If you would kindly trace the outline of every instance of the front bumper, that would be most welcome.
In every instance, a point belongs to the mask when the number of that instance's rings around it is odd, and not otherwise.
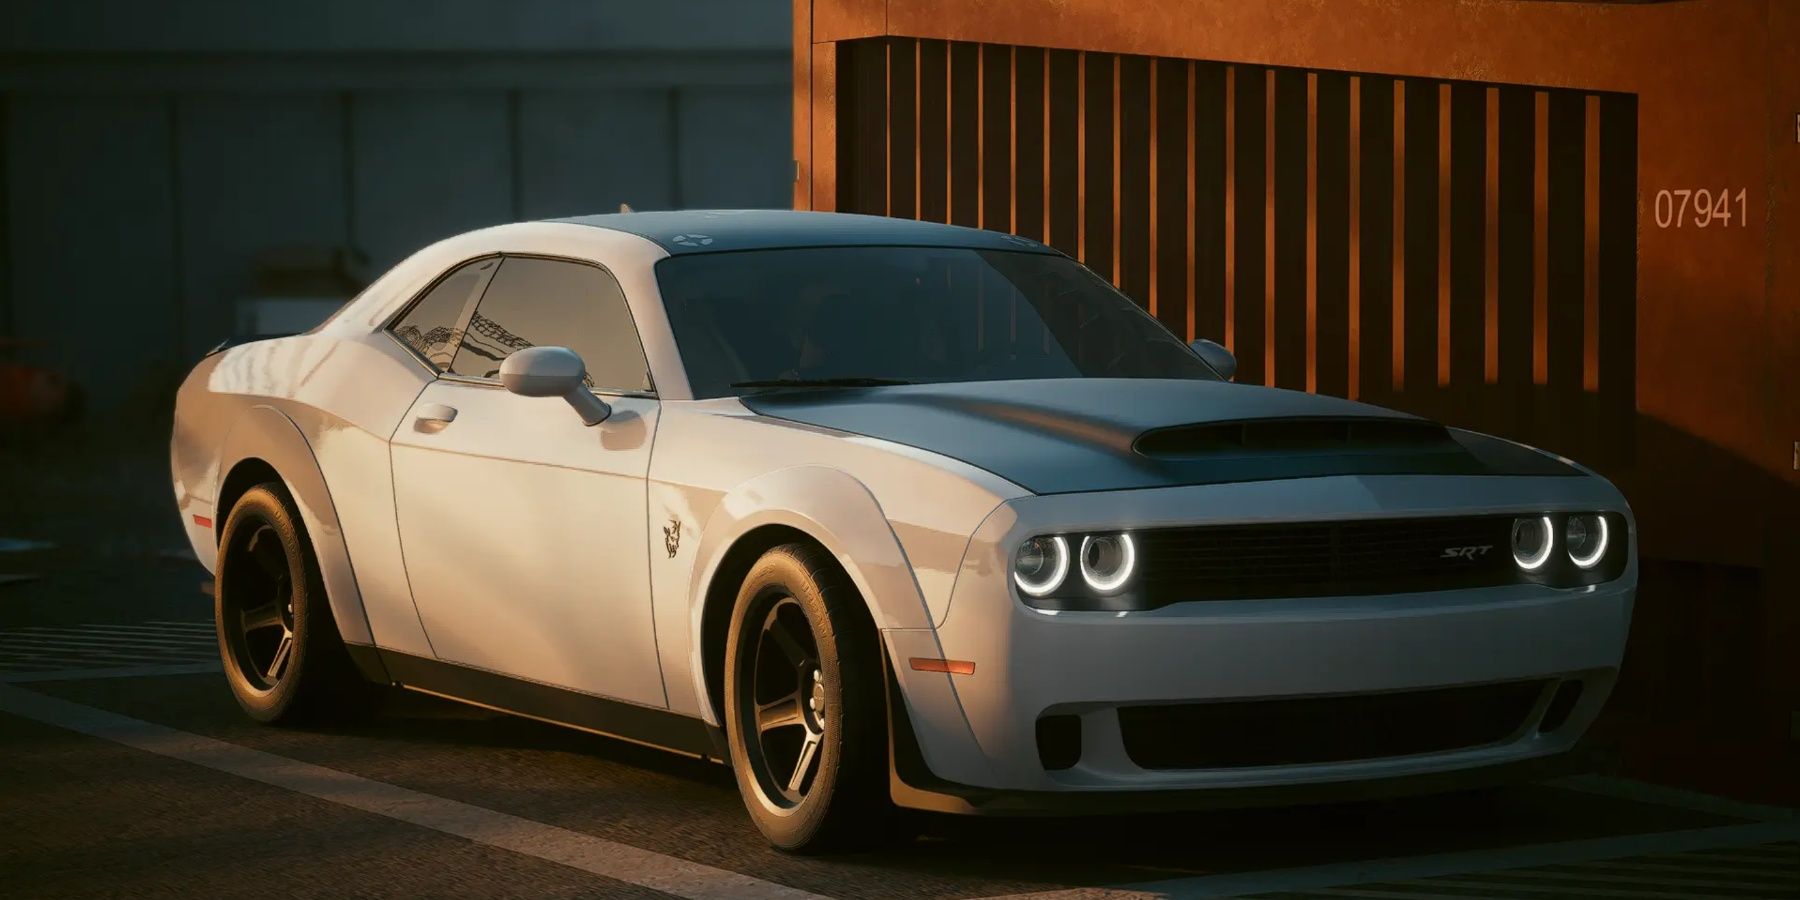
[[[1264,802],[1244,795],[1298,798],[1443,789],[1534,763],[1568,758],[1610,691],[1622,653],[1637,582],[1634,563],[1619,580],[1568,591],[1529,585],[1376,596],[1180,603],[1148,612],[1045,612],[1022,605],[1010,585],[1009,553],[1022,537],[1054,528],[1133,527],[1209,521],[1193,511],[1216,509],[1242,522],[1245,510],[1266,511],[1266,520],[1419,516],[1544,509],[1626,510],[1612,486],[1597,478],[1443,478],[1388,475],[1023,499],[1002,506],[973,537],[944,621],[935,629],[886,631],[898,706],[908,713],[896,747],[897,799],[908,805],[963,811],[1024,811],[1048,806],[1145,808],[1173,804]],[[1375,757],[1189,767],[1137,764],[1146,754],[1120,724],[1120,708],[1396,695],[1442,688],[1518,684],[1537,691],[1516,720],[1479,743]],[[1066,768],[1047,768],[1040,755],[1039,718],[1070,715],[1080,719],[1079,761]],[[969,675],[913,671],[908,662],[916,657],[974,661]],[[1578,702],[1544,720],[1565,681],[1581,685]],[[1245,736],[1205,732],[1195,739],[1228,743]],[[917,745],[916,760],[905,760],[907,730]]]

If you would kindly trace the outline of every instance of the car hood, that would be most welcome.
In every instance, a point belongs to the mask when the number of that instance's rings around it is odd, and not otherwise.
[[[1081,492],[1356,474],[1579,475],[1583,472],[1561,460],[1510,442],[1445,427],[1399,412],[1323,395],[1222,382],[1149,379],[1061,379],[981,382],[847,389],[798,389],[754,393],[740,399],[757,414],[913,446],[978,466],[1038,494]]]

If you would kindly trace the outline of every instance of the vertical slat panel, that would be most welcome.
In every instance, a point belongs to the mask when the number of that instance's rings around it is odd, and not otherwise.
[[[1306,256],[1306,234],[1308,210],[1307,183],[1307,142],[1308,120],[1307,78],[1303,70],[1281,69],[1275,73],[1274,172],[1273,222],[1274,226],[1274,374],[1273,385],[1291,389],[1305,389],[1307,362],[1306,282],[1309,268]]]
[[[1049,50],[1050,103],[1049,108],[1050,171],[1049,176],[1049,243],[1066,254],[1076,256],[1078,252],[1081,180],[1080,155],[1079,58],[1075,51]]]
[[[838,44],[839,99],[838,162],[838,207],[840,211],[881,215],[886,213],[887,194],[886,85],[886,49],[884,40],[843,42]]]
[[[1637,97],[1629,95],[1603,94],[1600,109],[1599,390],[1604,402],[1602,413],[1603,430],[1609,437],[1608,455],[1615,463],[1629,464],[1635,456],[1635,336],[1637,196]]]
[[[1533,384],[1540,387],[1548,384],[1548,279],[1549,235],[1548,218],[1549,192],[1548,175],[1550,154],[1549,141],[1549,105],[1547,92],[1538,91],[1533,94],[1533,211]]]
[[[1265,228],[1267,213],[1264,200],[1266,193],[1266,68],[1236,65],[1233,83],[1235,120],[1233,124],[1234,197],[1233,221],[1234,241],[1233,329],[1239,381],[1255,384],[1267,383],[1265,348]]]
[[[1478,84],[1459,83],[1451,88],[1451,154],[1450,353],[1449,368],[1452,384],[1471,389],[1483,383],[1485,370],[1486,260],[1486,89]],[[1473,392],[1459,389],[1456,394],[1468,396]],[[1459,411],[1463,415],[1479,414],[1475,411]]]
[[[1500,94],[1498,89],[1490,86],[1483,89],[1484,138],[1483,159],[1483,214],[1484,242],[1483,301],[1484,311],[1483,382],[1490,387],[1499,383],[1499,218],[1499,124]]]
[[[1045,55],[1042,49],[1017,47],[1014,65],[1014,132],[1015,162],[1013,187],[1016,212],[1015,233],[1038,240],[1048,240],[1044,230],[1044,214],[1046,201],[1044,156],[1045,146]]]
[[[1406,79],[1404,102],[1405,177],[1404,194],[1404,281],[1402,292],[1404,330],[1403,337],[1405,386],[1409,392],[1422,392],[1435,381],[1437,365],[1439,294],[1439,113],[1438,82],[1427,78]]]
[[[1349,77],[1340,73],[1320,73],[1316,84],[1316,165],[1315,344],[1316,390],[1341,397],[1348,393],[1349,305],[1349,174],[1350,156]]]
[[[978,44],[958,42],[950,44],[950,222],[972,228],[979,225],[981,208],[980,159],[980,54]]]
[[[1083,223],[1085,232],[1084,262],[1099,275],[1110,280],[1114,278],[1114,262],[1112,258],[1114,154],[1114,57],[1110,54],[1086,53],[1084,75],[1085,106],[1083,143],[1084,163]]]
[[[1225,134],[1226,88],[1225,66],[1213,63],[1195,63],[1193,69],[1192,121],[1193,199],[1193,336],[1223,342],[1225,338],[1226,198]]]
[[[1155,109],[1156,139],[1154,166],[1158,177],[1155,192],[1157,255],[1152,261],[1158,296],[1157,316],[1173,333],[1185,339],[1188,334],[1189,289],[1188,267],[1191,250],[1188,228],[1189,204],[1188,196],[1190,146],[1188,76],[1190,65],[1184,60],[1160,59],[1155,61],[1156,97]]]
[[[1361,77],[1360,113],[1359,232],[1360,273],[1359,374],[1361,394],[1375,399],[1392,393],[1392,308],[1390,300],[1394,295],[1393,265],[1394,171],[1394,79],[1374,76]]]
[[[1600,97],[1591,94],[1584,96],[1583,275],[1583,393],[1591,401],[1598,388],[1598,292],[1600,144]]]
[[[810,192],[807,209],[817,211],[834,211],[839,193],[837,186],[837,131],[839,127],[836,115],[823,115],[815,117],[808,115],[812,126],[807,148],[808,164],[807,181]],[[814,102],[833,109],[837,108],[838,55],[836,42],[815,42],[812,47],[809,69],[810,92]]]
[[[1506,396],[1521,398],[1532,383],[1534,278],[1533,187],[1535,180],[1534,91],[1523,87],[1506,87],[1500,91],[1498,148],[1499,152],[1498,207],[1499,381]]]
[[[917,204],[918,120],[916,66],[919,42],[910,38],[890,38],[888,53],[889,98],[888,103],[888,214],[899,218],[916,218],[918,214]]]
[[[1438,90],[1437,150],[1438,188],[1436,196],[1438,202],[1437,221],[1438,235],[1436,311],[1435,360],[1435,385],[1441,389],[1448,386],[1450,380],[1451,334],[1451,251],[1452,201],[1451,88],[1450,84],[1440,84]]]
[[[917,103],[918,124],[919,218],[927,221],[948,222],[948,132],[949,108],[947,75],[948,65],[948,45],[939,41],[921,41],[917,75],[919,85]]]
[[[1141,55],[1120,58],[1118,70],[1117,141],[1119,156],[1116,166],[1118,220],[1115,226],[1119,251],[1117,282],[1125,293],[1148,309],[1150,293],[1150,165],[1150,59]]]
[[[1548,382],[1556,424],[1562,432],[1553,446],[1566,452],[1578,452],[1572,441],[1585,429],[1568,421],[1577,412],[1582,383],[1585,165],[1585,96],[1573,91],[1554,91],[1549,98],[1549,148],[1547,236],[1547,338]]]
[[[981,227],[1011,233],[1012,197],[1011,47],[987,44],[982,48],[981,63]]]
[[[1633,96],[1258,67],[1060,50],[882,38],[829,47],[838,109],[834,187],[821,199],[842,209],[957,222],[1037,237],[1077,256],[1151,310],[1177,334],[1228,339],[1239,356],[1241,380],[1371,398],[1611,461],[1629,452],[1635,407],[1636,100]]]
[[[1264,183],[1261,197],[1264,205],[1263,256],[1263,360],[1264,384],[1273,386],[1276,355],[1275,326],[1275,225],[1274,214],[1275,192],[1275,71],[1271,69],[1264,73],[1264,116]]]

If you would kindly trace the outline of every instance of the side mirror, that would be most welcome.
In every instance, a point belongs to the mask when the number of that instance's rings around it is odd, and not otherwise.
[[[1223,346],[1209,339],[1197,339],[1189,345],[1199,357],[1228,381],[1234,377],[1237,367],[1237,362],[1234,355]]]
[[[585,382],[586,374],[585,365],[579,354],[567,348],[554,346],[538,346],[520,350],[510,355],[502,362],[499,372],[499,380],[508,391],[521,396],[534,397],[561,397],[572,406],[588,426],[598,425],[611,415],[611,407],[588,390]]]

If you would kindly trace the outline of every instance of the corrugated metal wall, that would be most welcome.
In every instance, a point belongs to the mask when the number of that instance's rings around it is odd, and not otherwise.
[[[780,0],[695,0],[670,8],[621,0],[466,0],[422,16],[407,0],[315,0],[302,8],[175,0],[148,7],[130,0],[70,0],[5,8],[0,24],[0,336],[26,342],[0,354],[68,372],[109,424],[130,410],[162,411],[170,387],[203,351],[233,331],[238,301],[258,291],[255,262],[270,251],[292,247],[360,251],[370,277],[430,241],[472,228],[525,218],[686,206],[786,206],[792,178],[788,5]]]
[[[10,223],[11,317],[0,329],[32,341],[25,354],[71,373],[100,407],[152,400],[202,352],[231,332],[236,301],[252,292],[252,260],[259,251],[290,245],[357,248],[367,254],[372,275],[433,240],[476,227],[521,219],[616,211],[621,202],[640,208],[784,205],[791,173],[786,119],[789,88],[780,84],[742,88],[386,91],[218,94],[61,96],[32,92],[3,97],[7,144],[0,156]]]
[[[837,209],[980,226],[1042,239],[1106,276],[1180,335],[1220,339],[1239,356],[1241,381],[1368,399],[1530,441],[1603,463],[1630,460],[1635,406],[1636,98],[1630,95],[883,36],[837,43]]]

